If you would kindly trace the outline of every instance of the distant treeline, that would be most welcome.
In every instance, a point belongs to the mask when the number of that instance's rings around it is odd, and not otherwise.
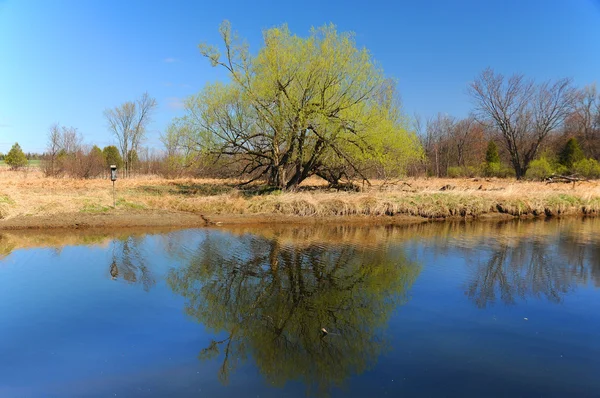
[[[24,153],[24,154],[27,160],[40,160],[42,159],[44,155],[43,153],[25,152]],[[5,154],[1,153],[0,154],[0,161],[4,161],[6,156]]]

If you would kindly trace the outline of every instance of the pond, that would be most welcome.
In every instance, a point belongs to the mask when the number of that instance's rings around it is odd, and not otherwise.
[[[403,226],[321,225],[301,226],[274,226],[154,231],[0,232],[0,397],[208,397],[401,396],[600,396],[600,219],[562,219],[547,221],[432,223]]]

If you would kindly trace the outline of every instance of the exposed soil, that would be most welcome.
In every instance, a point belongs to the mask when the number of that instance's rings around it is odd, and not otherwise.
[[[145,227],[186,228],[216,226],[239,225],[249,226],[253,225],[302,224],[350,224],[393,225],[410,224],[433,221],[424,217],[399,215],[393,216],[345,216],[319,217],[253,214],[243,215],[212,215],[207,217],[194,213],[158,210],[130,211],[123,211],[117,210],[109,213],[96,214],[74,213],[65,213],[48,216],[19,216],[5,220],[0,220],[0,230],[34,230],[51,229],[116,228],[120,229]],[[478,219],[512,219],[515,217],[505,214],[495,213],[478,217]],[[464,219],[462,216],[455,219]]]
[[[48,216],[20,216],[5,220],[0,220],[0,230],[32,229],[81,228],[109,228],[166,227],[195,227],[208,225],[199,215],[190,213],[158,210],[133,212],[131,211],[118,211],[100,214],[70,213],[65,213]]]

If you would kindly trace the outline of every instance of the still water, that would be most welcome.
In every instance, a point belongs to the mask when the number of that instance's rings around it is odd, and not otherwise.
[[[440,396],[480,397],[507,396],[600,396],[600,219],[572,220],[425,224],[401,227],[331,226],[279,226],[230,229],[198,229],[173,231],[0,233],[0,397],[169,397]]]

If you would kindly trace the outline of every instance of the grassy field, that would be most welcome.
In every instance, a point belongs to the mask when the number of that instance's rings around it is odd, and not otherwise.
[[[600,213],[600,182],[595,181],[572,184],[550,184],[497,179],[410,179],[391,185],[383,185],[379,181],[359,192],[343,192],[330,189],[320,179],[308,180],[299,192],[261,191],[258,186],[243,190],[235,188],[236,181],[229,180],[191,179],[168,180],[159,178],[143,177],[116,181],[116,209],[113,209],[112,184],[107,179],[84,180],[44,178],[39,171],[31,168],[27,171],[0,170],[0,218],[48,216],[69,213],[89,214],[140,213],[161,210],[188,212],[218,219],[253,216],[276,217],[280,216],[303,217],[329,217],[342,218],[352,216],[371,217],[410,216],[430,219],[493,216],[518,217],[596,214]]]

